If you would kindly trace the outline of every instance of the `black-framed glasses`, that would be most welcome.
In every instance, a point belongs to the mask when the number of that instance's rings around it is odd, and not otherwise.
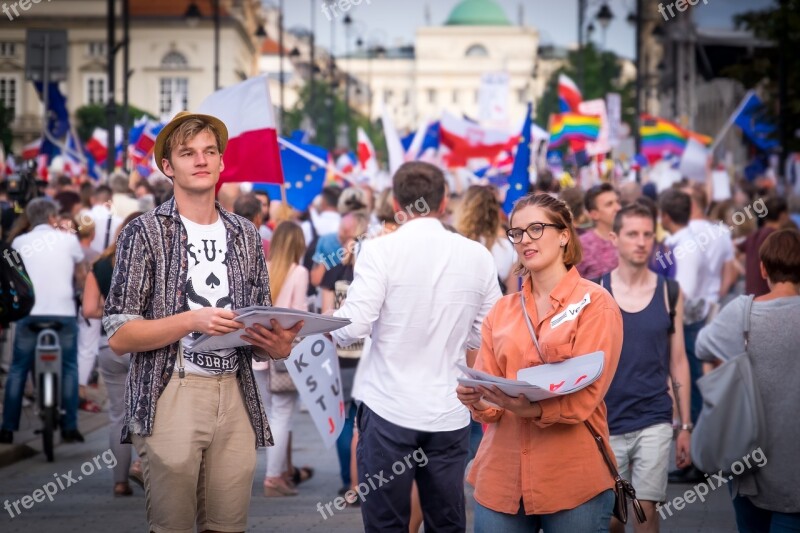
[[[512,228],[507,230],[506,234],[509,240],[514,244],[518,244],[522,242],[524,234],[527,233],[531,240],[538,240],[543,234],[545,227],[552,227],[561,230],[565,229],[563,225],[557,224],[534,222],[524,229],[518,228]]]

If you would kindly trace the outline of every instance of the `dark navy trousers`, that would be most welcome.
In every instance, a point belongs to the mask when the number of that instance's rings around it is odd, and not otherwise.
[[[409,526],[412,482],[416,479],[423,511],[425,532],[464,532],[466,528],[464,477],[469,448],[470,425],[454,431],[426,432],[400,427],[380,417],[362,402],[357,415],[358,434],[357,457],[359,478],[357,488],[360,499],[365,531],[407,533]]]

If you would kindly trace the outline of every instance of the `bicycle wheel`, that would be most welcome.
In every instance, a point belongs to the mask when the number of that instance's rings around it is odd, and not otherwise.
[[[42,375],[39,392],[41,395],[42,408],[41,406],[41,416],[43,424],[42,430],[43,444],[44,451],[48,462],[54,462],[54,446],[53,444],[54,436],[58,422],[58,414],[56,397],[57,392],[54,376],[48,372]]]
[[[56,415],[56,406],[50,406],[44,408],[42,412],[43,423],[42,434],[44,451],[48,462],[54,462],[54,449],[53,442],[57,424]]]

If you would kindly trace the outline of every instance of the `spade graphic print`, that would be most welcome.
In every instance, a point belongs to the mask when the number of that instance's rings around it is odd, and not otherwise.
[[[205,282],[208,287],[212,290],[219,286],[221,282],[213,272],[206,278]]]

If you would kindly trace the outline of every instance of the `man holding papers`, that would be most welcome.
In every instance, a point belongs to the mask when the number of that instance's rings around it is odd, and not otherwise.
[[[293,341],[303,322],[285,329],[272,320],[272,332],[259,323],[245,328],[247,346],[200,350],[192,349],[193,340],[201,335],[221,336],[243,328],[232,309],[271,305],[268,275],[259,232],[252,223],[223,209],[214,200],[215,186],[224,167],[222,157],[228,138],[226,126],[215,117],[181,112],[163,128],[156,140],[155,159],[159,168],[174,181],[174,198],[128,224],[119,237],[115,268],[105,309],[104,324],[111,348],[118,354],[132,353],[127,387],[123,442],[133,442],[143,462],[149,530],[157,533],[184,531],[245,531],[256,458],[256,448],[272,444],[272,438],[251,367],[251,357],[288,358]]]
[[[440,169],[425,163],[416,162],[403,164],[393,178],[394,209],[411,217],[391,234],[364,243],[355,265],[354,278],[343,306],[333,316],[350,318],[352,324],[332,333],[333,339],[343,347],[371,335],[370,355],[361,361],[357,419],[359,438],[357,449],[358,477],[363,482],[367,476],[383,476],[387,479],[360,505],[366,532],[409,531],[411,483],[417,481],[426,531],[463,532],[466,528],[463,476],[467,461],[470,415],[459,402],[452,387],[461,373],[456,365],[465,363],[465,350],[479,347],[481,322],[500,295],[493,258],[484,246],[445,229],[438,219],[446,207],[445,179]],[[416,450],[422,450],[430,461],[423,467],[406,460]],[[391,469],[397,460],[410,467],[401,475]]]

